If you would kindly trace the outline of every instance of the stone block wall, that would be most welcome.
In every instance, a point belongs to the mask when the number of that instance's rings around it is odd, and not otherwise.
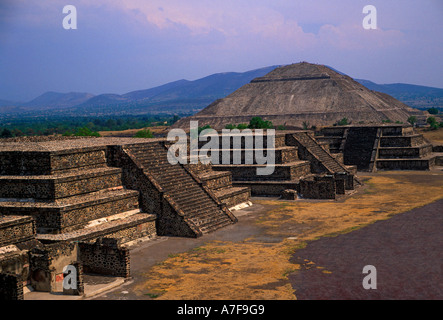
[[[102,167],[106,164],[105,153],[105,148],[87,148],[76,150],[49,152],[50,151],[12,151],[0,153],[0,175],[50,175],[56,173],[70,172],[70,170],[80,168],[87,169]]]
[[[333,176],[316,176],[300,180],[300,195],[305,198],[318,199],[335,199],[336,193],[335,180]]]
[[[51,153],[50,160],[50,170],[51,174],[68,172],[73,169],[89,169],[103,167],[106,165],[105,148],[101,148],[97,150],[91,149],[93,150],[83,149],[77,151],[79,152],[72,153],[72,149],[69,153],[63,152],[55,152]]]
[[[104,235],[103,234],[103,238],[111,238],[120,239],[121,243],[125,243],[141,238],[148,237],[152,237],[152,238],[156,236],[156,221],[154,216],[147,221],[140,223],[138,222],[126,227],[122,229],[117,230],[114,232]]]
[[[230,172],[221,173],[220,171],[220,174],[214,175],[207,179],[203,178],[199,178],[205,183],[206,186],[212,190],[216,190],[227,186],[231,186],[232,184],[232,176]]]
[[[128,248],[120,248],[117,241],[114,239],[99,239],[94,243],[79,243],[79,258],[83,266],[83,272],[122,277],[126,278],[130,276],[130,253]]]
[[[56,176],[13,176],[0,176],[0,197],[5,198],[32,198],[45,200],[49,200],[77,195],[100,190],[121,185],[121,170],[118,168],[111,168],[96,171],[84,172],[79,174]]]
[[[432,152],[432,145],[423,145],[418,147],[387,148],[379,148],[378,153],[379,159],[383,159],[385,158],[389,159],[398,158],[421,158],[426,156]]]
[[[393,137],[385,136],[380,138],[380,147],[408,147],[419,146],[425,143],[424,139],[422,135],[411,135],[409,136],[398,136]]]
[[[171,203],[164,198],[161,203],[162,203],[162,208],[161,215],[156,215],[158,216],[157,220],[158,224],[157,230],[157,234],[161,236],[168,236],[192,237],[196,237],[201,235],[197,229],[193,229],[189,226],[193,224],[186,221],[183,215],[177,214],[177,210],[171,206]]]
[[[238,192],[232,192],[224,194],[223,195],[223,190],[217,193],[217,198],[229,208],[236,206],[238,204],[244,203],[249,201],[251,194],[249,189],[248,192],[244,192],[244,190],[242,190]]]
[[[31,217],[7,216],[0,216],[0,247],[21,242],[27,241],[35,238],[36,227],[34,219]]]
[[[0,214],[9,215],[28,215],[34,217],[36,224],[38,233],[56,233],[69,232],[80,228],[87,224],[88,221],[123,212],[132,210],[138,208],[138,191],[127,190],[118,195],[111,197],[97,196],[92,200],[88,201],[86,197],[84,198],[85,202],[74,204],[56,206],[43,203],[41,204],[32,203],[28,205],[16,206],[15,204],[9,206],[3,205],[0,209]]]
[[[0,255],[0,273],[8,273],[20,275],[25,282],[29,277],[29,258],[27,250],[17,250],[15,251]]]
[[[21,276],[19,275],[7,273],[0,273],[0,301],[9,300],[23,300],[23,282]]]
[[[62,292],[63,270],[67,265],[71,265],[78,261],[78,245],[74,242],[61,242],[55,244],[40,246],[38,246],[30,250],[29,255],[30,262],[31,284],[36,291],[51,292]]]

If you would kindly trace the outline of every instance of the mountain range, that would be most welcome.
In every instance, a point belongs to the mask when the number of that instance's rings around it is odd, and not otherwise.
[[[92,116],[109,115],[160,113],[192,114],[204,108],[216,100],[225,97],[255,78],[264,76],[279,66],[270,66],[241,73],[235,72],[218,73],[199,79],[191,81],[182,79],[149,89],[129,92],[125,94],[104,94],[96,95],[89,93],[72,92],[68,93],[47,92],[28,102],[20,103],[0,99],[0,114],[17,115],[29,114],[38,115],[88,115]],[[371,90],[382,92],[390,95],[408,105],[415,108],[426,109],[432,107],[443,108],[443,89],[417,85],[399,83],[391,84],[379,84],[363,79],[354,79]]]

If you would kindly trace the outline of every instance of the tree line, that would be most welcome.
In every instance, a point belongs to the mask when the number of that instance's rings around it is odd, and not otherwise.
[[[98,131],[120,131],[130,129],[139,129],[161,125],[172,125],[180,118],[176,115],[142,115],[139,116],[103,117],[73,117],[41,118],[16,119],[12,120],[4,120],[0,122],[0,137],[4,138],[26,136],[33,136],[52,135],[56,134],[70,136],[68,135],[89,136],[87,135],[98,136]]]

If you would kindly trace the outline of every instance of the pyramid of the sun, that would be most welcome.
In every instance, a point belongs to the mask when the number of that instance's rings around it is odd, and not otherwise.
[[[288,127],[302,127],[304,122],[310,125],[322,126],[331,125],[340,120],[346,118],[354,123],[380,123],[384,120],[406,122],[409,116],[420,112],[415,109],[411,108],[388,95],[370,90],[346,75],[341,74],[323,65],[312,64],[304,62],[276,68],[265,76],[254,79],[223,99],[217,100],[204,109],[193,116],[179,121],[174,127],[189,128],[189,120],[199,120],[199,126],[210,125],[214,128],[222,128],[227,124],[248,123],[252,116],[259,116],[266,120],[270,120],[275,125],[284,125]]]

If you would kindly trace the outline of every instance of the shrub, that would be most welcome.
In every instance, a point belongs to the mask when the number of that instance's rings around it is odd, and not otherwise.
[[[264,120],[260,117],[253,117],[250,121],[248,128],[253,129],[269,129],[273,128],[273,125],[271,121],[266,121]]]
[[[100,137],[100,134],[97,132],[92,131],[92,130],[85,126],[86,127],[78,128],[77,131],[73,134],[76,136],[89,136]]]
[[[5,128],[4,128],[0,135],[1,138],[9,138],[13,137],[13,135],[11,131],[9,129]]]
[[[427,108],[428,113],[435,115],[439,113],[439,110],[437,108],[433,107],[428,109]]]
[[[411,124],[413,127],[417,121],[417,120],[416,116],[410,116],[407,120],[407,122]]]
[[[237,127],[233,124],[227,124],[226,126],[225,124],[225,129],[230,129],[231,130],[236,128]]]
[[[237,125],[237,129],[242,130],[246,129],[248,128],[248,124],[242,123]]]
[[[429,117],[427,118],[427,122],[430,126],[430,129],[433,130],[437,130],[439,126],[438,122],[437,122],[435,117]]]
[[[342,118],[339,122],[338,120],[337,125],[341,126],[346,125],[350,124],[349,123],[347,118],[345,117],[346,118]]]
[[[133,136],[136,138],[154,138],[154,136],[150,129],[142,129],[142,130],[135,132],[137,133]]]
[[[198,133],[200,134],[203,130],[210,129],[211,129],[211,126],[210,125],[206,125],[202,127],[198,127]]]

